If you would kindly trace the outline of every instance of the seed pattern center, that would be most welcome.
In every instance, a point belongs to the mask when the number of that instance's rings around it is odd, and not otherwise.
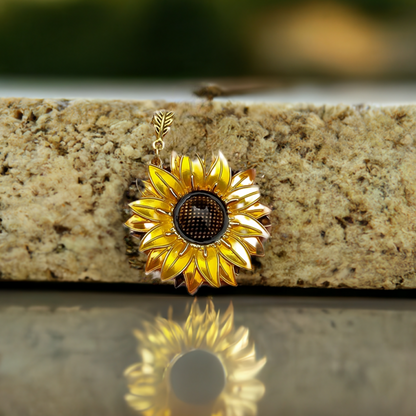
[[[223,209],[215,199],[209,195],[205,194],[198,194],[186,200],[180,207],[177,219],[179,227],[184,235],[194,241],[203,243],[211,240],[219,234],[223,228],[225,219]]]

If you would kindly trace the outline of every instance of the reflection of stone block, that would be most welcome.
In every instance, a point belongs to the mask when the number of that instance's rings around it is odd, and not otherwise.
[[[416,287],[416,277],[413,254],[416,244],[416,106],[390,108],[298,105],[190,104],[169,104],[161,102],[78,101],[3,99],[0,103],[0,269],[2,279],[31,280],[87,280],[122,282],[149,282],[152,278],[143,274],[144,255],[138,255],[136,242],[128,238],[122,223],[129,215],[126,203],[139,197],[133,179],[146,177],[146,165],[152,157],[153,130],[149,122],[154,111],[163,107],[176,111],[176,120],[166,142],[166,163],[172,148],[179,153],[209,155],[221,149],[235,171],[255,166],[265,203],[272,207],[272,237],[266,245],[266,256],[255,264],[255,273],[241,273],[240,283],[281,286],[383,288],[387,289]]]

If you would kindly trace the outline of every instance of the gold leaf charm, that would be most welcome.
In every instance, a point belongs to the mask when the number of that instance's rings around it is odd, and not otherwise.
[[[169,132],[171,124],[173,123],[174,115],[174,113],[170,111],[166,111],[162,110],[155,113],[152,119],[152,123],[154,126],[156,134],[158,138],[162,138]]]

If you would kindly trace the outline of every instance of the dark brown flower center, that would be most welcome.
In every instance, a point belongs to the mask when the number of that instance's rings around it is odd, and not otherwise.
[[[228,218],[226,208],[223,202],[214,194],[204,191],[196,191],[187,195],[180,200],[174,210],[174,220],[176,228],[180,235],[185,239],[191,242],[201,244],[209,244],[219,239],[224,233],[228,225]]]

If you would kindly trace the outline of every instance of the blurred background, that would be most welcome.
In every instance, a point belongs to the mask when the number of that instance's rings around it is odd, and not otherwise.
[[[338,0],[334,1],[312,0],[36,0],[0,0],[0,91],[7,92],[8,81],[33,79],[48,80],[111,80],[129,82],[144,80],[163,81],[230,79],[243,79],[245,85],[252,85],[254,81],[275,86],[304,83],[365,82],[389,83],[410,82],[416,79],[416,2],[411,0]]]

